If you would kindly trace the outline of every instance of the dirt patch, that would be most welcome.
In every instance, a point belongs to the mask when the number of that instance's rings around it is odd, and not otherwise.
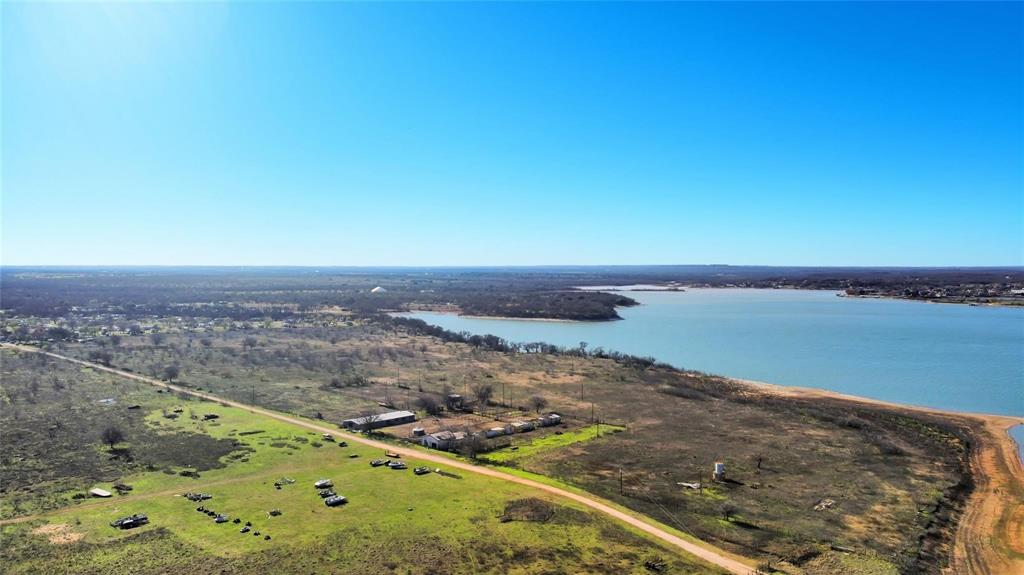
[[[555,506],[540,499],[534,498],[525,498],[507,502],[503,515],[499,518],[501,522],[520,521],[545,522],[552,518],[555,513]]]
[[[45,536],[51,544],[60,545],[75,543],[83,538],[83,534],[72,530],[70,526],[66,524],[48,524],[36,528],[32,530],[32,534]]]

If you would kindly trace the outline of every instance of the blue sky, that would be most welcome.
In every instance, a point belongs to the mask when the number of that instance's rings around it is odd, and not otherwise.
[[[2,4],[2,252],[4,264],[478,265],[714,263],[800,265],[1024,265],[1024,4],[742,3],[298,4]]]

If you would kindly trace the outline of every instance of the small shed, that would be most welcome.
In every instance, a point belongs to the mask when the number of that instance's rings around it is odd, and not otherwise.
[[[559,414],[555,413],[550,413],[539,418],[541,426],[550,426],[557,425],[561,423],[561,418]]]
[[[516,421],[511,424],[512,431],[515,433],[519,433],[531,431],[535,428],[533,422],[529,421]]]
[[[485,433],[485,438],[492,438],[504,435],[506,434],[506,429],[503,427],[495,427],[487,430]]]
[[[466,438],[466,432],[455,432],[444,430],[442,431],[426,435],[422,438],[421,443],[424,446],[432,449],[445,450],[449,450],[456,446],[460,442]]]

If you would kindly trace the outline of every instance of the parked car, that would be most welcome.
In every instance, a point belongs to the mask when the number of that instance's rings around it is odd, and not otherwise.
[[[334,495],[325,499],[325,505],[331,507],[341,505],[347,503],[347,498],[343,496],[338,495]]]
[[[328,489],[323,490],[319,491],[318,495],[322,498],[327,498],[336,495],[335,491]]]
[[[413,470],[416,475],[424,475],[430,473],[431,471],[428,467],[422,466],[418,467]]]
[[[328,479],[320,479],[313,484],[316,489],[322,489],[329,488],[333,486],[333,482]]]
[[[373,467],[378,467],[384,465],[386,465],[388,462],[382,459],[375,459],[370,461],[370,465]]]
[[[219,514],[214,519],[215,523],[224,523],[229,521],[229,517],[225,515],[221,514]]]
[[[403,462],[398,461],[394,461],[389,463],[389,467],[394,470],[402,470],[407,469],[407,465]]]

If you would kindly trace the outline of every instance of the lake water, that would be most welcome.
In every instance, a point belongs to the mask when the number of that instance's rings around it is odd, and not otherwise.
[[[642,302],[640,306],[620,309],[623,322],[564,322],[469,318],[448,314],[421,312],[405,314],[451,330],[493,334],[517,342],[541,341],[572,347],[585,340],[591,348],[602,347],[636,355],[650,356],[679,367],[778,384],[819,388],[884,400],[951,410],[1024,416],[1024,309],[923,303],[895,300],[844,298],[827,291],[731,289],[690,289],[684,292],[620,292]]]

